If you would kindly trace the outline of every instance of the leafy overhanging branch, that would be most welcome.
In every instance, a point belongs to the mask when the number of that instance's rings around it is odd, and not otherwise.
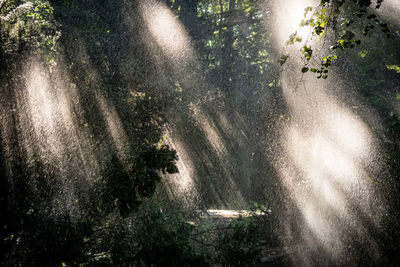
[[[379,9],[384,0],[378,0],[374,3],[369,0],[338,0],[334,1],[328,0],[322,0],[318,6],[313,7],[309,6],[304,9],[304,17],[299,26],[302,27],[311,27],[311,37],[302,48],[302,53],[306,61],[301,70],[303,74],[309,71],[318,74],[317,78],[327,79],[328,75],[329,69],[338,57],[337,52],[352,49],[361,43],[361,38],[367,35],[373,30],[377,28],[389,38],[392,38],[388,24],[381,19],[377,14],[373,13],[373,9]],[[322,57],[319,65],[310,67],[308,65],[313,55],[313,50],[311,45],[306,44],[316,37],[322,38],[324,36],[326,41],[328,31],[335,34],[334,42],[330,47],[331,53]],[[295,32],[288,38],[287,45],[291,45],[297,42],[301,43],[304,39]],[[280,57],[279,62],[282,65],[286,63],[289,56],[286,52]],[[312,16],[308,15],[313,11]]]

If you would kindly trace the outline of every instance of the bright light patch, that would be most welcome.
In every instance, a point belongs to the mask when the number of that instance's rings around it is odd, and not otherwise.
[[[328,175],[340,182],[345,184],[354,181],[355,177],[358,173],[358,171],[354,165],[353,159],[347,155],[339,145],[330,141],[328,136],[315,135],[311,140],[311,162],[314,166],[313,167],[318,169],[318,176]]]
[[[348,111],[338,105],[332,104],[332,100],[326,96],[319,99],[319,104],[315,107],[312,115],[306,111],[293,107],[294,118],[288,126],[285,139],[288,161],[281,169],[282,182],[294,200],[306,224],[297,225],[304,233],[303,239],[297,242],[308,243],[314,248],[316,241],[330,255],[338,256],[345,252],[346,247],[341,240],[346,238],[347,230],[358,234],[358,229],[363,227],[363,222],[358,220],[354,208],[355,206],[370,218],[371,212],[366,204],[372,193],[368,191],[365,179],[367,173],[363,166],[370,158],[369,154],[372,150],[370,142],[371,137],[363,123]],[[292,92],[294,100],[303,101],[306,96],[298,92]],[[298,256],[305,262],[310,260],[306,255]]]
[[[400,19],[399,15],[400,11],[400,1],[396,0],[387,0],[383,1],[382,6],[378,9],[376,9],[376,12],[381,16],[384,21],[392,23],[396,25],[396,26],[400,26]],[[400,32],[398,29],[395,33],[395,34],[400,37]]]
[[[203,217],[215,217],[230,218],[247,217],[251,217],[256,215],[261,216],[259,215],[264,215],[265,213],[258,211],[259,212],[254,212],[247,210],[233,210],[215,209],[210,209],[206,211],[206,215]],[[268,210],[267,213],[269,213],[272,211]]]
[[[320,255],[324,252],[326,257],[336,258],[347,254],[347,246],[352,242],[348,239],[361,239],[368,243],[367,247],[373,247],[374,243],[366,230],[361,234],[361,229],[365,229],[366,223],[360,217],[360,213],[371,220],[372,225],[379,225],[375,218],[371,201],[377,201],[367,179],[370,168],[374,160],[374,144],[373,137],[365,123],[344,104],[332,95],[332,91],[324,87],[325,83],[315,80],[296,82],[290,82],[294,80],[298,81],[299,74],[286,70],[282,77],[283,93],[290,112],[290,120],[283,131],[282,142],[285,149],[285,161],[280,163],[280,178],[302,219],[292,218],[298,230],[302,232],[302,236],[296,240],[290,241],[305,244],[309,248],[300,247],[293,253],[300,266],[313,261],[312,253],[305,252],[317,249]],[[293,61],[296,71],[301,70],[301,62]],[[287,231],[289,237],[292,232]]]
[[[18,111],[20,118],[21,124],[19,125],[23,142],[27,151],[28,156],[39,154],[43,159],[51,161],[63,175],[67,175],[73,172],[78,166],[83,167],[86,174],[86,178],[90,178],[94,176],[98,168],[96,160],[93,153],[89,136],[86,127],[81,128],[77,125],[76,120],[77,116],[76,112],[81,109],[75,85],[71,87],[64,79],[62,72],[59,68],[53,66],[51,72],[47,66],[33,60],[28,62],[27,67],[24,71],[26,79],[26,87],[21,93],[18,99]]]
[[[34,127],[43,127],[49,129],[49,130],[53,128],[53,116],[54,110],[53,103],[52,99],[53,97],[50,91],[49,81],[45,75],[39,67],[40,66],[34,66],[29,74],[27,85],[27,91],[29,100],[29,104],[31,108],[32,112],[32,118],[34,122]]]
[[[318,243],[330,251],[330,254],[340,254],[341,249],[343,245],[341,241],[338,237],[340,234],[340,225],[334,225],[333,223],[323,210],[319,207],[318,202],[308,202],[300,207],[302,212],[304,216],[305,221],[309,228],[317,239]],[[314,246],[317,244],[310,244]]]
[[[321,183],[319,188],[315,188],[315,192],[320,192],[320,197],[324,199],[328,205],[330,205],[331,208],[336,210],[342,217],[349,218],[349,214],[345,200],[344,194],[337,189],[335,187],[328,179],[324,179]]]
[[[205,114],[201,109],[195,106],[193,107],[194,115],[194,119],[200,124],[203,131],[209,143],[217,153],[220,157],[222,157],[227,154],[227,150],[224,144],[225,144],[217,128],[210,117]]]
[[[176,16],[168,7],[161,3],[150,1],[142,5],[142,12],[145,23],[152,37],[168,56],[174,58],[179,59],[186,58],[190,52],[190,42],[186,32],[183,26]]]
[[[311,31],[310,27],[300,27],[300,23],[304,17],[304,9],[309,6],[313,6],[312,1],[310,0],[280,0],[276,6],[277,18],[276,25],[278,25],[278,33],[280,46],[288,40],[290,35],[296,32],[300,36],[305,39],[310,35]]]
[[[96,98],[101,110],[107,124],[107,129],[120,156],[124,156],[128,155],[129,151],[129,145],[128,138],[121,120],[114,106],[110,105],[106,99],[99,92],[95,92]]]
[[[176,166],[178,167],[179,173],[173,174],[168,175],[168,180],[173,183],[174,187],[179,193],[183,194],[187,192],[194,193],[195,188],[193,179],[194,173],[194,168],[193,163],[180,141],[176,139],[172,140],[171,135],[171,131],[167,130],[164,136],[163,143],[170,145],[174,149],[176,150],[179,156],[179,160],[177,161]]]
[[[365,125],[360,121],[356,119],[354,115],[339,110],[335,112],[330,114],[326,120],[326,125],[331,133],[334,133],[334,139],[338,142],[340,142],[346,152],[356,155],[363,155],[368,152],[370,138]]]
[[[28,106],[28,110],[34,131],[37,144],[45,151],[49,151],[56,156],[60,155],[62,147],[58,132],[60,129],[60,123],[57,123],[58,118],[59,108],[56,94],[51,85],[45,70],[38,64],[33,63],[27,73],[26,88],[26,94]]]

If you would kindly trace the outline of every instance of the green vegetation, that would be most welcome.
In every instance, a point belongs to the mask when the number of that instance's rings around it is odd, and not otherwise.
[[[388,38],[394,38],[395,35],[391,33],[388,23],[382,20],[379,15],[375,14],[373,8],[378,11],[384,1],[377,1],[375,4],[370,1],[348,1],[344,0],[336,1],[329,1],[321,1],[319,5],[314,7],[306,7],[304,11],[304,19],[300,22],[300,27],[311,28],[311,36],[307,42],[310,43],[316,39],[330,42],[329,50],[330,54],[322,57],[321,66],[315,66],[313,72],[318,74],[317,78],[327,78],[328,69],[340,53],[342,51],[355,48],[361,44],[363,39],[371,32],[380,32],[379,37],[383,39],[382,35]],[[313,49],[306,45],[302,52],[307,61],[306,66],[311,59]],[[287,44],[293,44],[296,42],[302,42],[302,37],[295,32],[291,36]],[[365,50],[359,54],[362,58],[366,56]],[[309,68],[303,67],[302,72],[307,72]],[[314,46],[321,46],[318,43]]]

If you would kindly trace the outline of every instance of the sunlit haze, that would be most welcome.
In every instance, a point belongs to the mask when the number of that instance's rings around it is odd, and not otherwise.
[[[304,9],[309,6],[314,6],[315,1],[311,0],[282,0],[275,4],[276,14],[277,12],[276,20],[278,39],[279,45],[283,46],[288,39],[290,35],[296,32],[298,36],[301,36],[303,40],[307,39],[311,32],[311,27],[300,27],[300,24],[303,19],[305,19],[304,14],[305,13]]]
[[[190,42],[186,32],[183,26],[176,16],[168,7],[161,3],[154,1],[148,1],[142,3],[142,13],[145,21],[145,25],[147,26],[152,38],[153,38],[161,49],[170,57],[176,59],[185,59],[190,53]]]

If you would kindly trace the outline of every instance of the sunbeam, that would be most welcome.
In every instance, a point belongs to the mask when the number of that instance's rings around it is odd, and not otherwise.
[[[305,19],[305,8],[312,5],[316,2],[312,0],[283,0],[278,2],[275,7],[276,17],[276,25],[278,25],[277,29],[276,29],[279,46],[283,46],[288,39],[291,34],[295,33],[299,36],[301,36],[304,40],[308,38],[311,32],[310,27],[300,27],[300,24],[303,19]]]
[[[179,62],[179,60],[187,60],[191,53],[191,49],[190,40],[183,26],[174,13],[166,6],[160,2],[152,1],[147,1],[142,3],[141,9],[145,24],[151,36],[168,57],[175,59]]]
[[[333,259],[341,255],[345,255],[349,236],[359,237],[360,230],[365,235],[364,223],[358,216],[359,211],[373,219],[373,211],[364,204],[369,202],[373,193],[369,187],[367,166],[371,166],[374,159],[374,153],[375,149],[372,143],[372,136],[367,127],[360,119],[334,97],[326,94],[323,89],[318,89],[324,85],[313,86],[306,82],[306,90],[319,90],[317,101],[310,100],[307,92],[288,86],[288,82],[283,84],[286,96],[291,109],[291,119],[285,130],[286,134],[283,139],[288,157],[288,161],[281,168],[281,175],[283,183],[294,200],[306,224],[298,223],[298,230],[304,233],[300,240],[291,242],[309,243],[311,247],[315,246],[309,235],[313,234],[324,249],[326,254]],[[310,262],[312,255],[301,251],[297,251],[297,257],[304,264]],[[362,236],[368,246],[376,247],[373,241],[367,236]],[[288,172],[292,167],[295,172]],[[308,106],[312,104],[312,109]],[[377,225],[377,220],[373,223]]]
[[[306,76],[301,76],[296,72],[302,68],[302,58],[296,58],[296,47],[292,47],[290,66],[293,70],[286,68],[282,75],[282,85],[283,95],[288,106],[290,119],[283,127],[281,140],[286,156],[278,168],[282,182],[288,194],[289,209],[293,214],[291,219],[283,218],[282,222],[286,225],[286,245],[291,248],[295,261],[302,265],[318,265],[324,262],[338,263],[340,257],[346,257],[348,250],[354,240],[360,240],[370,257],[375,257],[377,243],[370,235],[368,227],[380,227],[373,208],[379,201],[372,188],[368,178],[378,155],[373,134],[365,122],[346,105],[337,94],[340,90],[331,90],[334,86],[339,87],[339,83],[334,85],[310,79]],[[298,24],[304,16],[304,8],[313,3],[302,1],[285,1],[285,8],[278,12],[277,20],[286,22],[279,25],[279,33],[276,38],[282,46],[292,32],[296,32],[301,35]]]

